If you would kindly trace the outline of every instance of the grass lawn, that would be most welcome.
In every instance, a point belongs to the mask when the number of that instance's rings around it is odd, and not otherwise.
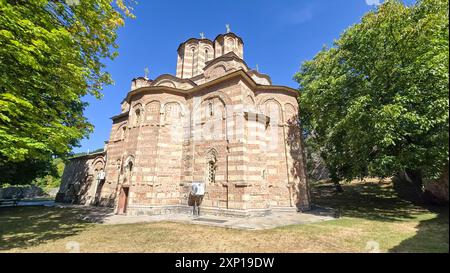
[[[421,207],[403,199],[395,192],[391,181],[370,180],[365,182],[354,182],[343,185],[345,193],[335,194],[331,185],[325,182],[312,184],[312,198],[314,203],[319,205],[340,208],[343,216],[335,220],[311,224],[287,226],[269,230],[249,231],[166,222],[112,225],[93,224],[80,219],[81,211],[71,208],[31,207],[0,208],[0,252],[69,252],[65,245],[73,241],[80,243],[80,252],[368,252],[375,243],[367,243],[373,241],[377,243],[381,252],[449,252],[449,234],[448,207]]]

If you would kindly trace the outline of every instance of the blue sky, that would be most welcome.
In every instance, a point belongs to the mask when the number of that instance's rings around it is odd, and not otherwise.
[[[129,91],[132,77],[143,76],[145,67],[149,67],[150,72],[149,77],[153,79],[164,73],[175,74],[177,57],[176,51],[179,44],[191,37],[199,37],[199,32],[204,32],[207,38],[214,39],[217,35],[226,31],[225,24],[230,24],[231,31],[242,37],[244,44],[244,60],[252,69],[258,64],[260,72],[271,75],[273,84],[297,88],[297,84],[292,79],[303,61],[311,59],[324,45],[331,45],[346,28],[358,22],[365,13],[375,8],[379,0],[248,0],[193,0],[189,1],[173,0],[140,0],[135,9],[136,19],[126,21],[126,25],[119,30],[118,42],[119,46],[119,56],[115,60],[106,62],[106,70],[112,74],[115,84],[104,89],[104,96],[100,101],[90,97],[83,98],[90,104],[84,112],[95,128],[89,138],[81,140],[81,147],[75,148],[73,152],[83,152],[103,147],[104,141],[108,140],[111,127],[110,117],[120,113],[120,103]],[[404,1],[409,4],[415,1]]]

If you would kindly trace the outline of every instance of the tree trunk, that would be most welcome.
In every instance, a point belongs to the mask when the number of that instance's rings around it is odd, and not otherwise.
[[[335,170],[332,167],[330,170],[330,176],[331,180],[335,186],[336,192],[341,193],[343,192],[343,189],[339,182],[339,179],[337,175]]]
[[[342,193],[343,191],[343,189],[338,180],[334,180],[336,181],[331,181],[333,182],[337,192]]]
[[[424,191],[423,190],[423,184],[422,175],[420,170],[416,170],[406,169],[404,173],[405,180],[410,183],[411,183],[415,190],[419,199],[422,203],[424,202],[423,195]]]

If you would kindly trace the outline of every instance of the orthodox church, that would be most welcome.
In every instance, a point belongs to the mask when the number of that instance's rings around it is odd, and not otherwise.
[[[177,47],[176,75],[164,74],[152,79],[146,76],[133,79],[130,88],[121,104],[120,113],[112,117],[111,134],[104,151],[70,159],[65,170],[57,201],[114,207],[116,214],[147,215],[173,213],[190,213],[196,199],[203,213],[233,216],[253,216],[269,214],[275,210],[307,210],[310,204],[300,128],[298,118],[297,90],[284,86],[273,85],[269,76],[250,68],[244,60],[244,41],[237,35],[229,31],[210,40],[204,37],[188,39]],[[204,189],[199,199],[192,192],[192,183],[200,184]]]

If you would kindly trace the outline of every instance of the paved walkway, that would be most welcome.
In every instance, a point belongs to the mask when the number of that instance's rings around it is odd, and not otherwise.
[[[323,210],[315,209],[308,212],[299,213],[295,212],[273,212],[271,215],[260,217],[237,218],[208,215],[202,215],[198,217],[194,217],[186,214],[175,214],[148,216],[136,216],[116,215],[110,208],[98,207],[76,206],[75,207],[87,210],[80,217],[85,220],[110,225],[148,222],[148,223],[165,221],[213,226],[219,227],[252,230],[270,229],[282,226],[298,224],[305,224],[335,219],[332,212],[328,210]],[[65,207],[68,205],[62,205]]]
[[[87,221],[110,225],[149,222],[160,222],[164,221],[184,223],[204,225],[228,228],[255,230],[270,229],[282,226],[300,224],[305,224],[335,219],[333,209],[314,208],[313,210],[301,213],[295,212],[277,211],[268,216],[243,218],[239,217],[228,217],[209,215],[194,216],[186,214],[176,214],[145,216],[137,216],[115,215],[112,208],[54,203],[54,201],[46,201],[38,202],[34,202],[19,202],[19,206],[50,206],[75,208],[80,210],[80,218]]]
[[[105,219],[104,224],[118,224],[144,222],[155,222],[166,221],[186,223],[230,228],[254,230],[270,229],[281,226],[312,223],[322,221],[336,219],[330,216],[317,215],[310,213],[282,212],[275,212],[270,215],[261,217],[237,218],[223,217],[219,216],[205,215],[198,217],[194,217],[190,215],[173,215],[151,216],[128,216],[114,215]]]

